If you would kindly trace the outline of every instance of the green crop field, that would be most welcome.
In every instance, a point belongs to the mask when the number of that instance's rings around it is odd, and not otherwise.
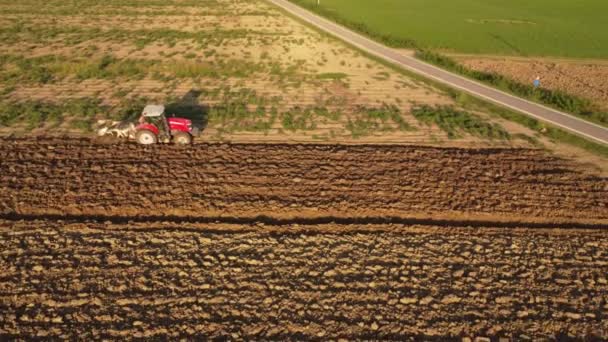
[[[608,16],[608,1],[604,0],[508,0],[340,0],[320,0],[320,6],[317,6],[317,0],[291,0],[309,8],[314,8],[324,14],[344,23],[359,24],[358,28],[376,37],[383,36],[390,37],[394,45],[407,46],[406,41],[411,39],[417,46],[461,53],[514,55],[525,56],[548,56],[578,58],[608,58],[608,26],[605,21]]]

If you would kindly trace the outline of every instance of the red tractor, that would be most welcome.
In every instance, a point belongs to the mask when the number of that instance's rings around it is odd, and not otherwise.
[[[148,145],[160,142],[165,143],[173,142],[177,144],[190,144],[194,136],[200,135],[200,128],[192,126],[192,121],[188,119],[172,117],[166,118],[165,113],[165,107],[161,105],[147,105],[144,109],[140,118],[139,123],[135,128],[135,140],[140,144]]]

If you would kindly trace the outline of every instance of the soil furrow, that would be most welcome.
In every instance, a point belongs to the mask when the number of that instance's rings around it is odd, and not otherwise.
[[[608,233],[604,230],[514,229],[414,226],[387,227],[379,224],[362,233],[365,229],[332,224],[316,226],[321,232],[284,234],[275,231],[290,232],[294,227],[256,227],[253,232],[242,226],[215,228],[213,224],[159,223],[156,230],[141,230],[147,223],[83,223],[47,220],[43,221],[0,221],[0,311],[4,313],[0,325],[0,337],[88,338],[95,339],[125,336],[257,339],[336,339],[346,336],[357,339],[426,338],[443,339],[470,336],[507,337],[512,339],[581,337],[589,339],[608,338],[608,279]]]
[[[185,149],[170,146],[142,147],[130,144],[101,145],[85,139],[68,139],[60,143],[52,139],[33,141],[6,141],[0,148],[2,159],[0,178],[4,190],[0,195],[0,209],[5,215],[56,215],[124,217],[177,217],[198,218],[267,216],[279,220],[297,217],[340,218],[390,217],[404,220],[426,216],[441,221],[459,214],[473,221],[519,222],[573,223],[603,225],[608,217],[608,180],[580,170],[570,162],[552,157],[540,151],[520,149],[466,149],[401,146],[259,145],[241,145],[201,144]]]

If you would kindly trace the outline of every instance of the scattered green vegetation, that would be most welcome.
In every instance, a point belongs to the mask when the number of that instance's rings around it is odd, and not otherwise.
[[[283,128],[290,131],[295,132],[299,130],[302,131],[313,130],[317,127],[314,119],[315,117],[311,108],[304,109],[299,108],[301,107],[296,107],[282,113],[282,124]]]
[[[75,129],[85,132],[91,132],[92,130],[93,121],[90,119],[76,119],[70,122],[70,126]]]
[[[335,73],[325,73],[317,74],[316,78],[320,79],[339,80],[341,80],[348,77],[348,75],[344,73],[341,73],[337,72]]]
[[[493,140],[495,139],[504,140],[508,140],[510,137],[509,133],[497,124],[490,123],[477,115],[463,111],[457,110],[449,106],[443,106],[433,107],[425,105],[416,107],[412,110],[412,114],[420,121],[428,125],[435,124],[445,131],[450,139],[461,138],[463,133],[467,133],[474,136]]]
[[[215,0],[160,1],[154,0],[131,1],[109,0],[101,2],[97,0],[64,1],[58,0],[19,0],[19,6],[12,6],[16,2],[7,0],[1,0],[0,5],[5,5],[0,10],[0,15],[17,15],[21,14],[34,15],[71,16],[75,15],[86,16],[114,16],[119,15],[136,17],[142,14],[141,8],[146,7],[150,9],[145,11],[146,16],[188,16],[193,15],[191,8],[199,8],[202,15],[234,15],[234,9],[226,7],[225,3]],[[264,11],[243,9],[238,14],[250,16],[274,16]]]
[[[146,98],[139,97],[124,99],[120,104],[111,107],[103,104],[98,98],[84,97],[85,98],[70,99],[57,103],[45,101],[0,102],[0,126],[8,126],[22,125],[29,130],[44,127],[56,127],[62,124],[66,123],[72,128],[85,131],[90,131],[95,120],[101,119],[124,120],[130,121],[136,119],[141,113],[142,108],[149,102]]]
[[[44,64],[51,60],[51,58],[43,57],[37,57],[28,59],[21,57],[17,57],[9,55],[0,55],[0,81],[7,85],[15,85],[18,83],[37,83],[44,84],[52,82],[54,78],[52,71]]]
[[[51,83],[66,78],[72,77],[79,80],[94,79],[111,79],[126,78],[134,80],[150,77],[168,82],[174,78],[190,78],[194,79],[203,78],[246,78],[255,73],[271,73],[284,82],[302,81],[306,76],[298,74],[298,63],[284,67],[279,64],[272,64],[270,69],[266,63],[232,59],[204,62],[172,60],[136,59],[130,58],[118,59],[111,55],[106,55],[100,58],[69,58],[56,55],[28,58],[22,56],[6,55],[0,55],[0,80],[7,85],[41,83],[39,84]]]
[[[204,77],[213,78],[231,78],[229,77],[241,78],[250,77],[252,74],[268,72],[262,63],[257,63],[249,61],[230,59],[213,62],[184,62],[172,61],[161,64],[151,72],[157,75],[172,76],[178,78],[193,78],[195,79]]]
[[[296,107],[277,109],[283,102],[281,98],[266,98],[258,96],[254,90],[246,88],[233,90],[228,87],[219,87],[200,91],[199,97],[220,102],[211,106],[208,110],[208,121],[210,126],[218,129],[219,133],[250,132],[263,132],[267,134],[273,128],[281,132],[306,132],[316,130],[319,124],[341,123],[344,116],[348,116],[349,123],[345,127],[354,138],[365,136],[379,132],[393,131],[397,130],[408,131],[413,129],[403,118],[401,112],[397,107],[384,104],[379,107],[357,107],[352,112],[344,113],[333,104],[333,99],[329,99],[324,103],[332,105],[333,110],[325,106]],[[329,135],[325,134],[316,135],[315,139],[324,140],[335,136],[335,132]]]
[[[270,116],[267,116],[266,107],[260,106],[254,110],[250,110],[246,104],[238,102],[229,102],[212,106],[209,111],[209,121],[221,131],[229,133],[240,131],[264,132],[268,133],[275,121],[277,116],[276,109],[270,109]]]
[[[155,61],[127,59],[119,60],[109,55],[107,55],[98,60],[82,60],[70,62],[66,61],[50,66],[54,74],[60,77],[66,77],[73,76],[80,80],[93,79],[112,79],[122,77],[132,79],[142,79],[145,75],[148,69],[157,64]]]
[[[123,59],[125,60],[119,60],[109,55],[103,57],[99,59],[80,59],[68,60],[64,57],[51,55],[32,58],[26,58],[22,56],[11,56],[5,55],[0,57],[0,60],[4,60],[4,68],[0,71],[0,80],[8,84],[12,84],[37,83],[42,84],[51,83],[66,77],[73,77],[80,80],[93,78],[104,79],[122,77],[126,77],[138,79],[143,77],[149,68],[159,63],[152,61]]]
[[[37,101],[0,103],[0,125],[5,126],[10,126],[16,124],[25,124],[29,130],[41,127],[47,124],[58,125],[65,120],[75,118],[79,122],[88,122],[99,113],[108,112],[108,108],[101,105],[99,100],[88,98],[69,100],[59,104]],[[76,128],[84,128],[82,123]]]
[[[350,133],[353,138],[358,138],[370,135],[379,132],[391,132],[396,130],[405,131],[409,131],[414,129],[403,118],[399,109],[395,106],[384,104],[380,108],[366,107],[358,107],[348,120],[346,128]]]
[[[243,88],[236,90],[232,90],[229,86],[201,90],[197,100],[201,99],[217,101],[219,102],[209,107],[206,115],[206,119],[210,125],[218,129],[219,133],[229,133],[241,131],[260,132],[268,133],[277,119],[278,112],[274,104],[279,102],[275,99],[269,100],[265,98],[258,96],[254,90],[247,88]]]
[[[161,43],[171,47],[175,46],[179,41],[189,41],[194,43],[200,48],[204,48],[209,45],[220,46],[227,41],[255,37],[262,39],[279,39],[284,34],[278,33],[271,33],[246,29],[222,29],[216,28],[212,30],[194,31],[195,32],[166,29],[145,29],[131,30],[118,28],[106,29],[71,26],[42,26],[35,24],[27,25],[20,22],[11,26],[0,27],[0,40],[3,44],[30,43],[47,43],[60,39],[64,45],[71,46],[78,45],[84,42],[95,40],[120,43],[131,42],[136,48],[141,49],[154,43]]]
[[[578,147],[602,157],[608,158],[608,146],[594,142],[551,125],[544,123],[529,116],[490,103],[445,86],[437,85],[444,89],[459,105],[471,110],[477,110],[486,112],[509,121],[518,123],[534,131],[538,135],[549,139],[555,142],[563,143]]]
[[[313,112],[318,116],[334,122],[338,122],[342,116],[342,113],[338,110],[334,110],[332,111],[324,107],[315,107],[314,109],[313,107]]]

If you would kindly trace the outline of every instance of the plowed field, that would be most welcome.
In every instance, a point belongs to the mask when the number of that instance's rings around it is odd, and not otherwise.
[[[31,141],[27,140],[3,140],[0,149],[0,181],[3,185],[0,201],[0,210],[6,214],[128,217],[255,218],[263,216],[275,219],[312,218],[361,219],[370,218],[471,220],[600,224],[608,219],[608,180],[577,169],[576,165],[538,150],[514,149],[454,149],[402,146],[260,145],[201,144],[186,148],[167,146],[146,148],[132,144],[99,145],[85,139]]]
[[[24,221],[0,223],[0,337],[90,339],[148,338],[291,339],[377,339],[438,338],[469,336],[511,337],[516,340],[573,336],[608,338],[608,237],[606,231],[488,229],[433,227],[333,225],[266,227],[152,223],[128,224]]]
[[[608,180],[573,163],[534,149],[466,149],[387,145],[262,145],[198,144],[187,147],[165,146],[143,147],[133,144],[103,144],[87,139],[0,139],[0,338],[115,339],[119,338],[318,339],[381,339],[485,337],[538,338],[608,338]]]

